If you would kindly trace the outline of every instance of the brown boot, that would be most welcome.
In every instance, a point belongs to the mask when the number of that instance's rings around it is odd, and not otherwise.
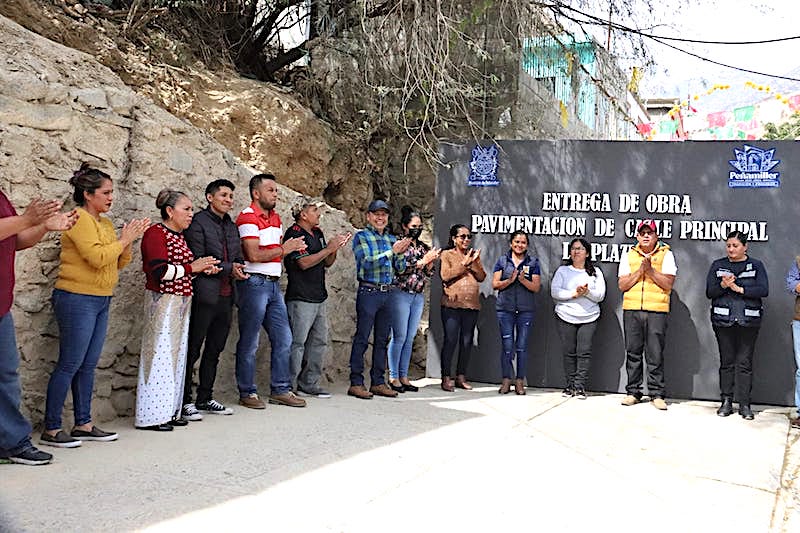
[[[518,395],[524,395],[527,393],[526,392],[523,379],[516,379],[515,382],[515,393]]]
[[[473,388],[466,380],[465,376],[463,374],[457,376],[455,382],[455,386],[462,389],[467,390],[472,390]]]
[[[445,375],[442,379],[441,386],[442,390],[449,392],[454,392],[454,386],[452,381],[450,377]]]
[[[366,400],[372,399],[373,395],[371,392],[368,392],[364,385],[351,385],[347,391],[347,395]]]
[[[498,391],[498,394],[508,394],[510,391],[511,380],[508,378],[503,378],[501,386]]]
[[[376,385],[372,385],[369,390],[373,395],[392,398],[399,396],[397,392],[385,384],[380,384]]]

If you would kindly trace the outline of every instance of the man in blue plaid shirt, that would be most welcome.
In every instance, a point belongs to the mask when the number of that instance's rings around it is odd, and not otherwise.
[[[395,274],[405,269],[405,253],[411,242],[410,238],[397,239],[388,233],[389,206],[382,200],[373,200],[368,207],[366,228],[354,235],[352,245],[355,257],[359,285],[356,303],[357,319],[357,328],[353,339],[350,360],[350,384],[348,395],[361,399],[371,399],[373,395],[396,397],[397,393],[386,385],[385,378],[387,359],[387,349],[390,333],[391,316],[390,293],[394,288],[391,284]],[[374,340],[370,374],[371,384],[369,392],[364,385],[364,356],[368,346],[369,335],[374,330]]]

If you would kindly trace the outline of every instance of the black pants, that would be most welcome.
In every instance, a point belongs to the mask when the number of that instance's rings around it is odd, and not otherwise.
[[[735,325],[730,327],[713,327],[717,339],[720,355],[720,367],[719,374],[721,394],[724,397],[733,397],[735,384],[736,400],[741,404],[750,405],[752,382],[752,364],[755,344],[759,331],[757,327],[751,328]]]
[[[572,324],[556,316],[558,332],[562,343],[564,370],[567,388],[585,389],[587,384],[590,366],[592,341],[597,326],[597,322]]]
[[[478,319],[479,311],[470,309],[462,309],[441,307],[441,315],[444,328],[444,341],[441,354],[441,371],[442,377],[451,377],[453,355],[458,345],[459,351],[456,375],[465,375],[472,349],[474,330]]]
[[[626,370],[628,378],[626,389],[627,393],[640,398],[642,394],[643,368],[643,353],[646,357],[647,369],[647,380],[648,392],[651,397],[664,397],[665,393],[663,358],[668,314],[659,312],[624,310],[623,315],[626,349]]]
[[[215,381],[219,356],[226,343],[232,319],[232,297],[219,297],[216,305],[201,304],[195,297],[192,303],[189,332],[183,404],[192,403],[192,394],[193,372],[194,366],[200,358],[200,351],[205,340],[199,371],[199,384],[197,390],[197,403],[204,402],[212,399],[213,387]]]

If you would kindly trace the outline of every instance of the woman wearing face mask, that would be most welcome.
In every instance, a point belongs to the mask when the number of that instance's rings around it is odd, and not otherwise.
[[[113,183],[109,175],[84,163],[69,181],[73,188],[73,198],[78,206],[79,218],[72,228],[61,234],[60,269],[53,293],[53,307],[59,327],[59,357],[48,384],[46,404],[45,427],[40,440],[42,444],[64,448],[79,447],[83,441],[114,441],[119,436],[115,433],[103,431],[91,422],[91,404],[96,366],[101,354],[106,334],[111,298],[119,277],[119,271],[131,261],[132,243],[140,238],[149,225],[149,219],[133,220],[123,226],[118,239],[113,223],[104,214],[110,210],[114,192]],[[69,434],[62,430],[62,412],[67,395],[71,388],[73,397],[74,427]]]
[[[734,387],[739,405],[739,413],[745,420],[753,420],[754,416],[750,405],[752,381],[752,363],[755,344],[761,323],[763,310],[761,299],[768,296],[768,278],[764,263],[747,255],[747,235],[739,231],[733,231],[727,236],[726,245],[727,256],[716,260],[712,264],[707,275],[706,296],[711,299],[711,322],[718,344],[720,356],[719,376],[722,402],[717,412],[718,416],[725,417],[733,413]]]
[[[510,392],[511,381],[514,376],[513,361],[516,356],[516,365],[515,394],[520,395],[526,394],[524,383],[526,372],[528,336],[533,326],[535,307],[535,295],[540,289],[541,284],[539,260],[528,254],[528,236],[522,231],[515,231],[510,238],[510,248],[507,253],[501,256],[495,264],[492,285],[493,289],[498,290],[496,309],[501,335],[501,359],[502,383],[498,393],[505,394]]]
[[[179,416],[182,405],[192,290],[192,273],[203,272],[214,275],[221,270],[216,266],[221,262],[210,256],[195,259],[182,234],[191,224],[193,216],[191,200],[182,192],[164,189],[157,196],[156,205],[160,210],[163,222],[152,226],[144,234],[141,245],[143,268],[146,274],[145,323],[142,334],[142,344],[137,391],[135,425],[139,429],[158,431],[171,431],[174,426],[184,426],[189,423]]]
[[[555,272],[551,285],[551,296],[554,301],[558,332],[562,342],[563,360],[566,383],[562,396],[586,399],[586,390],[591,360],[592,341],[600,314],[600,302],[605,298],[606,286],[602,271],[595,267],[590,257],[591,246],[585,239],[575,238],[569,244],[569,257]]]
[[[455,387],[467,390],[473,389],[465,377],[473,343],[473,336],[480,308],[479,285],[487,276],[480,260],[480,251],[471,247],[472,234],[464,224],[455,224],[450,229],[450,237],[448,245],[440,255],[440,275],[443,285],[443,291],[441,303],[441,315],[444,328],[444,341],[441,353],[441,368],[442,378],[441,387],[444,391],[453,392]],[[457,346],[459,350],[455,386],[452,379],[452,360]]]
[[[388,348],[390,387],[399,394],[408,391],[416,392],[418,388],[410,383],[408,373],[413,344],[422,314],[424,303],[424,289],[433,272],[434,261],[439,257],[440,249],[432,248],[419,240],[422,230],[422,218],[408,206],[401,208],[401,236],[411,238],[411,244],[405,253],[406,269],[394,277],[393,284],[396,289],[391,293],[392,319],[392,336]]]

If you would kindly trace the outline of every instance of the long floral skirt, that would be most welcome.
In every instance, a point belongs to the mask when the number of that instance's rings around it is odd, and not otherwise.
[[[191,296],[183,296],[146,291],[144,310],[146,322],[143,332],[137,391],[135,425],[141,427],[156,425],[166,423],[179,413],[182,401],[191,305]]]

